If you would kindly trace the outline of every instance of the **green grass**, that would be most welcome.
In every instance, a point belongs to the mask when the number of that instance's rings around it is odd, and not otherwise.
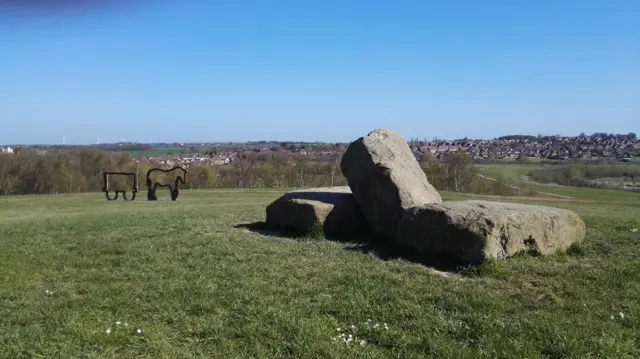
[[[532,165],[510,164],[499,165],[493,164],[480,164],[476,167],[484,174],[491,177],[496,177],[502,175],[504,179],[514,182],[515,181],[521,181],[520,176],[527,175],[531,171],[541,168],[541,165]]]
[[[0,358],[510,358],[639,358],[640,352],[640,232],[629,231],[640,226],[640,206],[636,203],[549,203],[577,211],[585,221],[588,232],[585,245],[569,254],[538,258],[522,256],[457,273],[443,273],[403,260],[384,260],[373,253],[360,252],[354,244],[337,243],[316,238],[289,239],[263,235],[235,226],[264,220],[265,206],[278,196],[280,191],[183,191],[177,202],[163,201],[107,202],[101,194],[0,197]],[[355,335],[367,345],[344,345],[331,339],[354,323]],[[443,193],[444,199],[459,199],[465,196]],[[381,325],[377,330],[365,324],[368,319]]]
[[[483,164],[477,166],[481,174],[493,178],[501,176],[509,183],[523,189],[569,197],[579,199],[601,201],[617,201],[635,203],[640,202],[640,194],[622,190],[604,189],[584,188],[554,185],[555,184],[544,184],[526,181],[521,177],[526,175],[531,171],[541,168],[539,165],[519,165],[521,164],[505,165]]]

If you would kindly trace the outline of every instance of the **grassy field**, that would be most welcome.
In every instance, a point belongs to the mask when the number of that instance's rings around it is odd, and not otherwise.
[[[165,201],[107,202],[101,194],[0,197],[0,358],[453,358],[640,358],[640,233],[630,229],[640,227],[640,204],[624,198],[628,192],[606,203],[530,202],[576,210],[586,223],[588,233],[584,247],[570,254],[538,258],[524,256],[458,272],[440,272],[405,260],[389,258],[365,245],[306,239],[295,240],[248,231],[241,225],[264,220],[265,206],[281,193],[277,191],[183,191],[177,202]],[[577,189],[583,199],[601,198],[586,189]],[[334,339],[342,333],[355,339],[349,345]],[[445,200],[471,197],[443,193]]]
[[[123,151],[123,153],[126,153],[132,156],[163,156],[168,154],[179,155],[185,153],[189,149],[184,147],[179,147],[170,146],[166,147],[156,147],[150,150],[142,151],[137,151],[133,150],[127,151]]]
[[[546,197],[561,196],[567,198],[583,199],[601,201],[617,201],[637,203],[640,199],[640,194],[620,190],[606,189],[582,188],[563,186],[552,184],[544,184],[528,181],[522,177],[532,171],[541,168],[539,165],[522,165],[518,164],[508,165],[481,164],[477,166],[481,174],[491,178],[496,178],[501,177],[511,184],[520,188],[537,192],[537,195]]]

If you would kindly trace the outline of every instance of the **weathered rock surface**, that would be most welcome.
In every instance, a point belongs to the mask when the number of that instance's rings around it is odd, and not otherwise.
[[[340,165],[356,200],[360,208],[368,222],[373,234],[384,237],[392,238],[396,234],[398,222],[402,215],[404,209],[429,203],[442,203],[441,197],[434,187],[429,183],[425,174],[419,165],[405,140],[394,131],[378,129],[360,138],[350,144],[343,156]]]
[[[425,255],[442,255],[464,263],[480,263],[487,259],[501,259],[523,252],[535,253],[541,255],[550,254],[558,250],[564,251],[573,244],[583,242],[585,234],[585,225],[577,214],[568,210],[550,207],[489,201],[460,201],[414,207],[406,210],[398,227],[396,238],[397,245],[417,251]]]
[[[368,234],[368,226],[348,186],[338,187],[305,189],[288,192],[266,207],[266,222],[268,227],[278,229],[284,232],[302,235],[308,233],[314,226],[321,225],[327,238],[355,238]]]

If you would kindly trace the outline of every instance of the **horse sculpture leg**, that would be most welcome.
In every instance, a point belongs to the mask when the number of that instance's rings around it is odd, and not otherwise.
[[[157,200],[156,191],[156,186],[152,186],[154,187],[149,187],[147,193],[147,197],[148,201],[153,201]]]

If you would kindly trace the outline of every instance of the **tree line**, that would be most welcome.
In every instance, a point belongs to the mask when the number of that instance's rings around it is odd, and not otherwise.
[[[140,190],[144,190],[147,171],[151,168],[168,166],[139,161],[127,154],[117,154],[96,149],[80,149],[51,150],[45,153],[23,148],[19,153],[0,155],[0,195],[51,194],[101,191],[103,186],[102,172],[135,172],[138,176]],[[239,153],[231,163],[218,165],[190,165],[187,169],[186,184],[180,185],[180,189],[253,188],[281,188],[343,186],[348,184],[340,169],[340,155],[344,150],[344,146],[332,156],[320,156],[279,153],[261,153],[247,152]],[[487,181],[479,176],[470,159],[463,152],[448,156],[440,161],[427,154],[421,156],[418,160],[430,183],[439,190],[484,194],[514,195],[513,190],[502,181]],[[109,189],[129,190],[133,184],[127,176],[109,176]],[[154,173],[152,180],[164,183],[171,183],[176,174]]]

